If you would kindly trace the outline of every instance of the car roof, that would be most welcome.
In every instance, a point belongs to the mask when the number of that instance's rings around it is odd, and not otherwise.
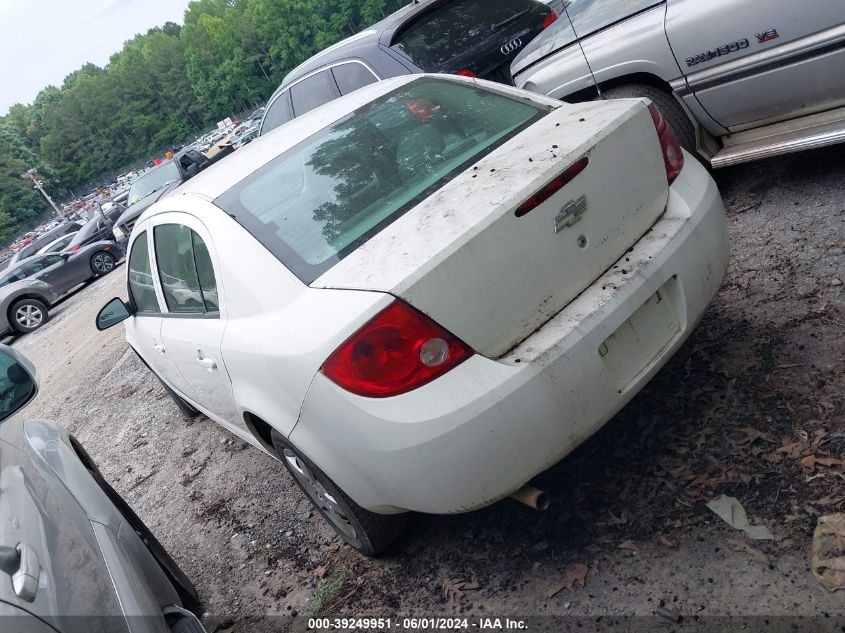
[[[336,43],[317,53],[289,72],[268,101],[268,103],[292,83],[317,69],[321,68],[339,60],[355,57],[354,50],[360,47],[373,46],[377,45],[384,34],[391,33],[417,15],[427,10],[433,4],[442,2],[442,0],[424,0],[419,2],[413,2],[401,8],[364,30]]]
[[[209,167],[182,185],[179,190],[166,199],[172,200],[178,195],[196,195],[213,200],[255,171],[289,149],[357,109],[385,94],[422,76],[447,77],[443,75],[424,75],[418,74],[397,77],[374,83],[318,107],[265,134],[238,150],[236,154]],[[448,80],[469,81],[474,80],[448,75]]]

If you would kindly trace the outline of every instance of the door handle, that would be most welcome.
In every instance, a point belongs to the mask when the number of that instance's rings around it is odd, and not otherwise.
[[[217,368],[216,360],[204,356],[201,350],[197,350],[197,356],[196,360],[204,367],[209,370],[213,370]]]
[[[16,595],[23,600],[30,602],[34,601],[36,594],[40,569],[38,557],[35,550],[20,542],[15,548],[7,547],[0,547],[0,570],[4,571],[12,577],[13,588]]]
[[[153,348],[159,353],[163,355],[165,354],[166,350],[164,346],[156,343],[153,343]]]

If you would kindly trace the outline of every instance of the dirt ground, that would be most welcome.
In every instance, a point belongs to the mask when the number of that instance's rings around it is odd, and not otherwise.
[[[416,516],[406,536],[381,560],[365,559],[342,544],[311,508],[281,464],[251,448],[204,417],[185,422],[156,380],[125,345],[122,327],[98,334],[94,314],[109,297],[123,293],[124,269],[81,290],[58,307],[52,321],[36,333],[13,343],[32,359],[40,372],[41,392],[27,414],[61,421],[77,436],[103,471],[189,574],[219,628],[249,631],[260,629],[263,615],[278,614],[277,625],[298,614],[416,616],[457,614],[498,617],[521,615],[621,616],[654,614],[659,606],[678,610],[687,624],[709,615],[845,617],[845,595],[828,593],[811,575],[808,557],[817,516],[844,510],[845,470],[841,462],[818,463],[822,457],[845,458],[845,157],[842,146],[719,171],[716,175],[728,210],[733,246],[732,263],[721,292],[690,340],[625,410],[577,452],[537,479],[554,501],[548,512],[538,513],[510,501],[462,516]],[[747,541],[704,506],[722,492],[740,499],[753,523],[765,524],[775,534],[773,541]],[[558,590],[577,565],[588,566],[585,585]]]

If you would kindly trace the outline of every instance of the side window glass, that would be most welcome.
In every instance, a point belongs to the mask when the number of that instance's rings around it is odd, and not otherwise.
[[[195,264],[201,291],[206,311],[211,312],[219,312],[219,304],[215,278],[212,263],[206,246],[202,240],[195,232],[191,231],[193,244]]]
[[[150,267],[147,232],[142,232],[135,241],[128,262],[128,279],[130,296],[138,313],[157,313],[161,312],[156,295]]]
[[[293,118],[290,108],[289,101],[289,95],[286,91],[278,97],[270,106],[265,115],[262,121],[260,133],[262,135],[284,124]]]
[[[332,69],[333,74],[341,94],[345,95],[367,85],[378,81],[377,77],[367,68],[362,64],[355,62],[340,64]]]
[[[44,257],[29,262],[21,266],[21,270],[25,276],[29,276],[39,272],[46,268],[47,264]]]
[[[290,90],[294,113],[299,116],[317,107],[335,99],[336,95],[333,84],[333,79],[328,71],[322,71],[292,86]]]
[[[159,276],[168,310],[173,313],[204,313],[205,309],[194,260],[191,230],[186,226],[174,224],[167,224],[154,227],[154,247]]]

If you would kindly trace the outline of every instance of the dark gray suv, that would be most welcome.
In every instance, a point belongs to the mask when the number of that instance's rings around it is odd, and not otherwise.
[[[261,135],[308,111],[364,86],[389,77],[428,72],[475,76],[513,85],[508,66],[526,44],[558,18],[557,13],[537,0],[422,0],[403,8],[367,29],[320,52],[289,73],[268,102],[259,133]]]

